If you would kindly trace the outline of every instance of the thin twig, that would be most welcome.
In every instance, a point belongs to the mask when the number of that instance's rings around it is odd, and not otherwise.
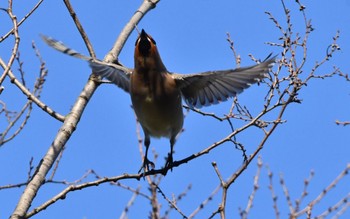
[[[176,203],[176,200],[170,201],[172,200],[169,200],[162,190],[160,188],[158,185],[154,184],[154,185],[157,189],[158,191],[162,196],[168,203],[171,207],[175,209],[182,217],[186,219],[188,218],[179,208]]]
[[[350,164],[348,164],[346,168],[327,186],[322,192],[303,209],[298,212],[295,213],[295,217],[298,217],[303,214],[309,214],[311,213],[314,206],[323,199],[326,194],[338,184],[340,180],[344,178],[349,172],[350,168]]]
[[[267,169],[269,181],[269,185],[268,187],[271,192],[272,199],[273,203],[273,208],[275,213],[276,219],[279,219],[280,217],[280,212],[278,207],[278,203],[277,202],[278,198],[275,192],[273,184],[273,174],[269,167],[267,165]]]
[[[290,212],[289,212],[292,216],[295,212],[295,209],[291,200],[291,197],[287,186],[284,179],[283,174],[281,174],[279,175],[280,181],[280,183],[283,189],[283,192],[287,202],[289,209]]]
[[[136,199],[139,194],[139,192],[141,187],[139,186],[133,194],[132,196],[125,207],[120,217],[120,219],[125,219],[129,218],[127,217],[127,213],[129,212],[131,206],[132,206]]]
[[[188,217],[189,219],[194,218],[196,214],[197,214],[211,201],[212,201],[214,196],[220,191],[221,185],[222,184],[219,184],[206,199],[202,202],[201,203]]]
[[[43,1],[44,0],[39,0],[37,4],[18,22],[18,27],[22,25],[26,19],[28,19],[36,10],[41,4]],[[3,41],[12,34],[13,34],[15,30],[13,27],[10,31],[1,37],[0,38],[0,44]]]
[[[182,200],[188,193],[190,189],[191,191],[192,186],[190,183],[185,189],[185,190],[175,197],[173,197],[174,202],[175,204]],[[163,217],[162,217],[163,219],[168,218],[169,218],[170,211],[173,209],[175,209],[170,205],[169,204],[169,209],[166,210]],[[157,185],[159,185],[158,183]],[[190,218],[189,216],[188,218]]]
[[[27,89],[15,76],[11,70],[10,69],[7,73],[12,83],[18,87],[26,97],[34,103],[45,112],[47,113],[54,118],[58,120],[63,122],[65,120],[65,116],[63,116],[52,109],[47,105],[40,100]],[[6,65],[0,57],[0,66],[5,67]]]
[[[85,45],[86,45],[88,50],[91,57],[94,58],[96,57],[95,53],[93,49],[93,47],[84,29],[78,18],[78,17],[72,6],[70,2],[70,0],[64,0],[65,5],[71,16],[81,36],[84,41]]]
[[[256,194],[259,188],[259,184],[258,184],[261,171],[262,165],[262,160],[260,156],[258,158],[257,167],[258,165],[257,171],[254,177],[254,182],[253,189],[249,197],[247,205],[245,209],[241,213],[241,217],[245,219],[248,218],[248,213],[249,215],[250,210],[253,206],[253,202]]]
[[[308,194],[307,190],[310,183],[314,175],[314,171],[310,171],[310,174],[308,178],[304,180],[304,188],[302,193],[300,197],[300,198],[295,201],[296,204],[295,209],[296,212],[300,210],[300,206],[302,202],[304,199]]]
[[[340,208],[341,208],[336,214],[333,218],[337,218],[344,213],[344,211],[350,207],[349,202],[350,197],[350,193],[347,194],[347,195],[332,206],[330,207],[319,215],[314,218],[315,219],[321,219],[325,218],[332,213],[336,211]]]
[[[235,60],[237,68],[241,67],[240,66],[241,61],[241,57],[237,52],[235,47],[234,46],[234,41],[232,40],[229,32],[225,33],[227,34],[227,40],[230,45],[230,49],[232,50]]]

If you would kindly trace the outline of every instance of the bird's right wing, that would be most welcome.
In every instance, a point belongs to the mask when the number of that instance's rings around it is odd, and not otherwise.
[[[251,85],[266,77],[275,61],[275,56],[258,64],[248,67],[217,71],[212,71],[201,73],[185,75],[177,74],[171,74],[176,81],[185,101],[189,106],[198,108],[218,103],[226,100],[231,97],[233,97],[240,93]]]
[[[106,78],[113,83],[124,90],[125,91],[129,93],[130,91],[130,76],[132,72],[132,70],[119,65],[107,63],[97,60],[91,60],[93,61],[89,61],[89,65],[92,69],[93,73],[102,77]]]
[[[107,63],[97,59],[83,55],[72,49],[66,46],[61,42],[47,36],[41,35],[42,40],[51,47],[65,54],[84,60],[88,61],[93,73],[107,79],[128,93],[130,90],[130,76],[132,72],[132,69],[127,68],[120,65],[113,64],[111,63]]]

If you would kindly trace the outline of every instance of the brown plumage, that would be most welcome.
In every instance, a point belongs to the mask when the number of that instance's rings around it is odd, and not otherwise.
[[[170,139],[170,152],[165,167],[172,168],[173,159],[172,155],[176,137],[182,129],[183,123],[182,97],[189,107],[201,107],[219,103],[237,95],[250,86],[264,78],[275,61],[275,57],[268,59],[261,63],[249,67],[217,71],[211,71],[195,74],[183,75],[169,72],[163,63],[157,49],[156,43],[151,36],[142,30],[135,44],[134,63],[134,69],[129,69],[118,65],[107,63],[81,55],[75,51],[70,49],[59,42],[50,38],[43,36],[44,41],[56,49],[69,55],[77,57],[88,61],[94,73],[106,78],[130,94],[134,110],[139,121],[143,129],[145,136],[144,142],[146,149],[144,161],[140,171],[148,169],[150,164],[154,169],[154,164],[148,160],[148,150],[150,143],[150,137],[165,137]]]
[[[181,92],[178,88],[175,79],[168,72],[162,61],[157,49],[155,42],[143,29],[135,44],[134,63],[134,70],[130,78],[130,91],[132,103],[137,117],[144,131],[145,137],[144,143],[146,147],[146,149],[143,168],[149,164],[155,165],[148,160],[147,154],[150,143],[150,136],[159,137],[166,137],[170,139],[170,145],[171,149],[167,161],[166,165],[172,164],[172,156],[173,148],[177,134],[181,131],[183,124],[183,114],[182,107]]]

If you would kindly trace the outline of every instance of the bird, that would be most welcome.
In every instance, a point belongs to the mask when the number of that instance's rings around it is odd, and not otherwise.
[[[182,100],[186,103],[189,108],[199,108],[222,102],[235,96],[251,85],[260,81],[267,77],[273,65],[276,61],[276,56],[271,57],[271,53],[264,61],[251,66],[226,70],[210,71],[192,74],[181,74],[168,71],[162,60],[155,41],[143,28],[137,38],[135,43],[134,58],[134,69],[127,68],[118,63],[109,63],[90,57],[83,55],[72,49],[66,46],[61,42],[49,37],[42,35],[42,39],[50,46],[59,51],[74,57],[88,61],[89,64],[94,74],[106,79],[115,84],[123,90],[130,94],[133,109],[144,133],[144,139],[145,153],[141,167],[139,171],[144,173],[149,170],[155,168],[154,163],[148,159],[148,151],[152,137],[156,138],[165,137],[170,140],[170,149],[164,168],[172,170],[174,145],[179,134],[183,128],[184,118],[182,107]]]

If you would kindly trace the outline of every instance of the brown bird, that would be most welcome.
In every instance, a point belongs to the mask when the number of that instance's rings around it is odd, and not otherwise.
[[[135,43],[134,62],[134,69],[129,69],[117,64],[108,63],[82,55],[51,38],[42,35],[43,40],[52,47],[66,54],[88,61],[94,73],[109,80],[130,94],[134,111],[143,129],[145,137],[144,144],[146,148],[143,164],[139,172],[143,169],[145,171],[149,170],[149,164],[154,169],[154,164],[148,158],[148,152],[151,136],[156,138],[165,137],[170,139],[170,151],[165,165],[166,169],[172,168],[173,162],[173,149],[176,139],[182,128],[184,118],[182,108],[182,97],[189,107],[194,108],[216,104],[240,93],[245,89],[264,78],[270,70],[275,61],[275,57],[270,58],[256,65],[248,67],[217,71],[210,71],[201,73],[184,75],[169,72],[164,65],[157,49],[155,40],[142,29]]]

